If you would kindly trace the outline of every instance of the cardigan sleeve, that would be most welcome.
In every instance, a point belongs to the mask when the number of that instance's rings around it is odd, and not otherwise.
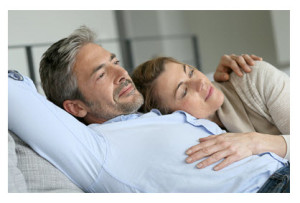
[[[290,134],[290,81],[288,76],[284,73],[274,67],[270,64],[264,62],[262,63],[258,63],[258,65],[255,69],[257,76],[256,82],[255,83],[256,87],[262,98],[262,102],[266,107],[268,111],[267,113],[270,115],[274,123],[282,134]]]
[[[258,68],[262,68],[263,70],[257,73],[258,77],[257,86],[258,91],[263,95],[263,100],[266,105],[270,115],[276,126],[280,131],[284,135],[282,135],[286,142],[287,148],[287,152],[285,158],[290,160],[290,81],[288,76],[284,73],[274,67],[270,64],[266,63],[260,63]]]
[[[231,80],[237,92],[246,105],[248,105],[251,109],[255,111],[272,123],[277,127],[283,136],[286,142],[287,146],[287,152],[285,158],[289,158],[289,154],[290,148],[289,144],[290,124],[290,83],[289,76],[284,73],[268,63],[263,61],[257,61],[250,74],[244,74],[242,78],[232,75]]]

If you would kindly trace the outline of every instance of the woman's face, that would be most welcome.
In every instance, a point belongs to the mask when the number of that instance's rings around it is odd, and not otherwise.
[[[192,115],[197,118],[208,118],[215,113],[217,109],[221,106],[224,100],[224,95],[219,89],[215,88],[211,82],[206,76],[196,69],[184,64],[180,64],[172,62],[167,62],[165,65],[165,71],[160,74],[155,83],[154,90],[160,101],[163,106],[167,106],[171,111],[182,110]]]

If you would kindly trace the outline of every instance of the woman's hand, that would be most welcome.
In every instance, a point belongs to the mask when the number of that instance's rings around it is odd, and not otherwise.
[[[230,55],[224,55],[222,56],[218,66],[214,75],[214,80],[218,82],[223,82],[229,80],[229,75],[233,70],[238,76],[242,76],[243,74],[241,70],[241,69],[245,71],[247,73],[251,72],[251,68],[248,66],[252,66],[255,65],[255,61],[262,61],[262,58],[255,55],[251,55],[245,54],[239,56],[232,54]]]
[[[219,170],[235,162],[255,154],[259,154],[265,152],[273,152],[282,157],[284,157],[286,153],[286,144],[282,136],[263,134],[255,132],[251,132],[247,133],[226,133],[218,135],[213,135],[203,138],[199,139],[200,143],[190,148],[186,152],[186,154],[189,155],[185,162],[192,163],[205,157],[209,157],[197,164],[197,168],[203,168],[221,160],[221,159],[225,159],[213,168],[215,170]]]

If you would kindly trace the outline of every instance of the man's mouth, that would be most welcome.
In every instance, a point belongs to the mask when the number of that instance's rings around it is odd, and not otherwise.
[[[131,93],[134,89],[133,85],[131,84],[129,84],[123,88],[120,92],[119,94],[119,98],[123,96],[125,96]]]

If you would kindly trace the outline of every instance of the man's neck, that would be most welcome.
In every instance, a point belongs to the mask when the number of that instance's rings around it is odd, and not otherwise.
[[[96,124],[101,124],[107,121],[107,120],[100,118],[90,117],[86,116],[83,120],[85,121],[83,122],[87,125],[92,124],[98,123]]]

